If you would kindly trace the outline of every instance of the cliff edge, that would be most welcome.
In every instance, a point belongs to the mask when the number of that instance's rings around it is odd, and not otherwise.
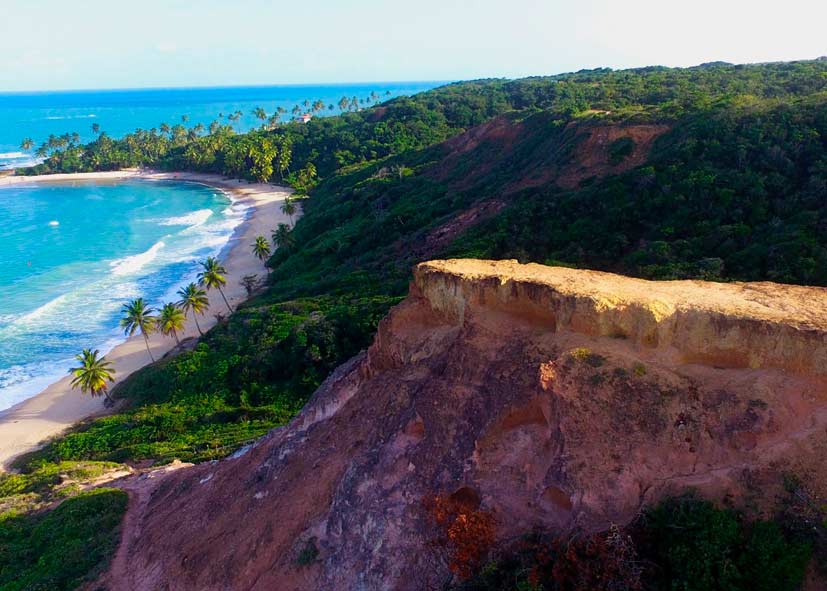
[[[336,370],[294,421],[227,459],[128,484],[131,500],[121,545],[103,586],[123,590],[382,589],[419,590],[445,582],[447,565],[438,554],[423,498],[442,493],[494,515],[496,540],[503,543],[537,526],[559,531],[597,530],[631,521],[645,505],[692,487],[713,499],[769,512],[785,474],[793,473],[817,488],[827,487],[827,290],[766,283],[649,282],[604,273],[503,262],[457,260],[425,262],[416,267],[409,297],[384,318],[370,349]]]

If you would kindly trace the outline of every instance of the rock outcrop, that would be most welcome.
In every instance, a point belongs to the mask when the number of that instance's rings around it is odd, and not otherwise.
[[[690,281],[650,282],[601,273],[505,262],[465,261],[426,262],[417,267],[409,296],[382,321],[372,348],[335,371],[296,420],[227,460],[179,470],[134,493],[120,550],[104,584],[117,590],[426,589],[445,580],[445,563],[436,557],[422,501],[429,493],[447,493],[494,513],[497,539],[504,542],[534,527],[594,530],[633,519],[644,505],[693,486],[712,498],[770,509],[784,474],[791,472],[823,488],[827,450],[827,290],[765,283],[717,284]]]

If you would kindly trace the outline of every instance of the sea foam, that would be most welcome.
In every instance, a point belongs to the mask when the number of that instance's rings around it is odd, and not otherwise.
[[[113,275],[121,276],[135,273],[139,271],[146,265],[155,259],[159,252],[165,245],[164,241],[159,241],[145,252],[115,260],[110,263]]]
[[[168,226],[198,226],[202,225],[212,216],[213,212],[211,209],[202,209],[183,216],[172,217],[159,221],[159,225]]]

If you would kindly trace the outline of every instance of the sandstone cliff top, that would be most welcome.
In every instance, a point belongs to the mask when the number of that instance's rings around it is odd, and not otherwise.
[[[545,286],[564,296],[588,298],[598,307],[621,308],[630,306],[646,308],[663,318],[677,311],[695,310],[737,318],[785,324],[793,327],[827,332],[827,288],[788,285],[769,282],[723,283],[690,280],[662,281],[651,281],[602,272],[531,264],[521,264],[514,260],[495,261],[468,259],[452,259],[421,263],[415,270],[415,280],[420,287],[427,276],[446,274],[464,281],[496,280],[502,285],[512,282]]]

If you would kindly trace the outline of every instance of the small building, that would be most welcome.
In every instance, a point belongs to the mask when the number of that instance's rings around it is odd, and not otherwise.
[[[306,124],[307,123],[312,119],[312,115],[309,113],[303,113],[299,118],[300,121]]]

